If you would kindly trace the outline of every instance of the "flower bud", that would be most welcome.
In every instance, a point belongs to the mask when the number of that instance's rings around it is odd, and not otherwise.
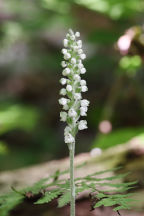
[[[87,121],[85,120],[81,120],[78,125],[78,129],[81,130],[87,129]]]
[[[66,105],[67,103],[67,99],[65,98],[61,98],[60,100],[59,98],[59,103],[62,105]]]
[[[61,119],[60,120],[64,122],[67,120],[67,113],[65,112],[60,112],[60,117]]]
[[[68,47],[68,40],[66,39],[65,38],[63,42],[64,46],[64,47]]]
[[[72,91],[72,86],[71,85],[67,85],[66,88],[67,91],[70,92]]]
[[[63,78],[61,78],[60,81],[61,84],[64,85],[67,83],[67,79]]]

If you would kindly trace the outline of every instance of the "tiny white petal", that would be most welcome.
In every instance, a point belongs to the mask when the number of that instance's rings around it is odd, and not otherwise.
[[[61,95],[65,96],[66,94],[66,89],[64,88],[63,87],[60,91],[60,95]]]
[[[67,49],[62,49],[62,52],[64,55],[67,54]]]
[[[70,53],[65,53],[64,55],[64,59],[67,60],[71,58],[71,57]]]
[[[67,79],[63,78],[61,78],[60,81],[61,84],[64,85],[67,83]]]
[[[64,105],[62,106],[66,105],[68,100],[65,98],[60,98],[59,100],[59,104]]]
[[[79,47],[77,46],[73,46],[73,50],[76,51],[77,51]]]
[[[72,58],[71,61],[72,64],[76,64],[76,59],[74,58]]]
[[[88,100],[84,99],[82,100],[81,101],[81,106],[83,107],[87,107],[88,106],[90,102]]]
[[[64,122],[67,120],[67,113],[65,112],[60,112],[60,117],[61,119],[60,120]]]
[[[61,64],[62,67],[66,67],[67,65],[65,61],[62,61]]]
[[[69,117],[76,117],[77,115],[77,113],[72,107],[68,112]]]
[[[78,40],[77,42],[78,46],[82,46],[82,40]]]
[[[66,126],[64,130],[64,134],[65,136],[71,132],[71,128],[68,126]]]
[[[78,129],[81,130],[87,129],[87,121],[85,120],[81,120],[78,125]]]
[[[65,77],[67,75],[70,74],[70,72],[71,72],[69,68],[65,68],[62,73]]]
[[[76,100],[80,100],[81,98],[81,93],[75,93],[74,96],[75,101]]]
[[[67,85],[66,88],[67,91],[70,92],[72,91],[72,86],[71,85]]]
[[[77,74],[74,75],[74,80],[79,81],[81,80],[81,77]]]
[[[84,67],[80,69],[80,73],[83,74],[87,73],[86,72],[86,69]]]
[[[64,47],[68,47],[68,40],[66,39],[63,40]]]
[[[75,35],[76,37],[80,37],[80,32],[76,32]]]
[[[74,137],[70,134],[67,134],[65,137],[65,143],[73,143],[75,141]]]
[[[71,40],[75,40],[75,35],[71,35],[70,38]]]
[[[78,66],[79,69],[82,69],[83,68],[83,64],[81,63],[79,63]]]
[[[82,60],[80,58],[78,61],[79,64],[82,64]]]
[[[84,92],[88,91],[88,90],[87,86],[81,86],[81,91]]]
[[[80,83],[81,86],[85,86],[86,85],[86,81],[85,80],[81,80]]]
[[[84,53],[80,55],[80,57],[83,61],[86,57],[86,56]]]
[[[67,104],[63,106],[63,109],[67,111],[69,108],[69,106]]]
[[[80,115],[82,116],[86,116],[87,114],[86,115],[87,109],[87,107],[80,107]]]
[[[77,51],[79,55],[83,53],[83,50],[82,49],[78,49],[78,51]]]

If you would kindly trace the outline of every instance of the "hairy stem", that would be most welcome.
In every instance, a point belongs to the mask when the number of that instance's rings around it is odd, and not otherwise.
[[[70,216],[75,216],[75,189],[74,174],[74,161],[75,147],[75,143],[71,143],[73,144],[70,144],[70,149],[69,147],[70,153]]]

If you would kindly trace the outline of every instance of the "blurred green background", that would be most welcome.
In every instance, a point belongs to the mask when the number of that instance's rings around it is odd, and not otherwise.
[[[136,136],[140,136],[143,140],[144,126],[144,74],[143,69],[144,47],[144,29],[143,25],[144,17],[144,0],[29,0],[1,0],[0,3],[0,170],[5,170],[18,168],[58,158],[62,158],[68,155],[67,147],[64,143],[63,138],[63,134],[64,124],[59,121],[59,117],[60,107],[58,102],[60,86],[59,81],[62,69],[60,65],[62,58],[61,49],[63,45],[62,41],[68,29],[72,27],[74,31],[80,31],[87,57],[85,64],[87,72],[84,76],[88,83],[89,90],[85,97],[90,101],[90,105],[87,118],[89,127],[88,130],[78,133],[77,139],[76,154],[89,151],[94,147],[107,148],[111,146],[126,142]]]

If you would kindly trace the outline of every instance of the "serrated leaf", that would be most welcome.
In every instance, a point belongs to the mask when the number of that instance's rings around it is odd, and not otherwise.
[[[46,192],[44,196],[34,203],[37,204],[42,204],[51,202],[52,200],[58,197],[61,193],[60,189],[59,191],[52,191]]]
[[[70,201],[70,191],[65,192],[59,199],[58,202],[58,207],[62,207],[69,203]]]
[[[106,206],[112,206],[116,204],[117,204],[115,200],[112,200],[110,199],[105,198],[97,202],[94,206],[94,208],[95,208],[99,207],[103,205]]]

